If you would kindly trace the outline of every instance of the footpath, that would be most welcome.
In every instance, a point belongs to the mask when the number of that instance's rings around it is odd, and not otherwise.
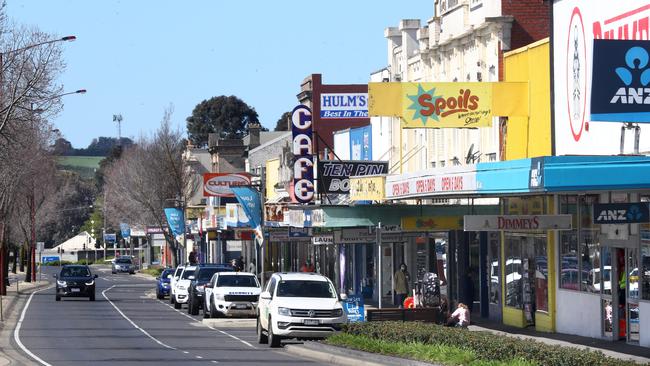
[[[17,348],[13,343],[13,331],[20,317],[24,305],[32,292],[46,287],[51,284],[44,277],[40,282],[37,274],[37,282],[24,282],[25,274],[21,273],[14,274],[10,272],[9,276],[10,284],[7,288],[7,295],[1,297],[0,335],[0,366],[11,365],[24,365],[33,364],[33,362],[25,357]]]

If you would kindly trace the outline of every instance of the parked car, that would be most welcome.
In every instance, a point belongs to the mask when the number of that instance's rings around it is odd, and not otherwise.
[[[264,291],[260,294],[257,315],[257,337],[260,344],[269,343],[271,347],[280,347],[282,339],[288,338],[309,339],[318,339],[323,338],[340,329],[347,319],[338,295],[332,283],[327,277],[313,273],[275,273],[271,277]]]
[[[92,276],[90,269],[87,265],[64,265],[58,275],[56,274],[53,275],[56,280],[56,288],[55,292],[56,296],[56,301],[60,301],[62,297],[88,297],[90,301],[95,301],[95,280],[98,276],[96,274]]]
[[[215,318],[225,316],[244,316],[255,317],[261,289],[257,278],[254,274],[246,272],[219,272],[214,275],[210,281],[205,287],[205,298],[203,306],[203,314],[204,318]]]
[[[166,296],[170,294],[170,282],[173,275],[174,269],[168,268],[161,272],[160,276],[156,278],[157,282],[156,295],[158,299],[162,299]]]
[[[175,309],[181,309],[183,303],[187,303],[188,299],[188,291],[191,281],[195,278],[194,274],[197,267],[193,265],[194,266],[185,266],[183,269],[179,278],[176,282],[174,288],[174,297],[173,301]]]
[[[181,275],[184,268],[184,266],[183,265],[179,265],[174,271],[173,275],[170,279],[170,304],[174,304],[175,294],[175,287]]]
[[[129,256],[122,256],[115,259],[112,264],[112,273],[115,274],[120,272],[125,273],[123,272],[127,272],[130,274],[135,274],[136,268],[131,257]]]
[[[211,279],[216,273],[223,272],[231,272],[235,270],[231,265],[225,264],[199,264],[194,274],[194,278],[190,283],[188,290],[188,314],[193,315],[198,315],[200,310],[203,306],[204,301],[205,285],[209,283]]]

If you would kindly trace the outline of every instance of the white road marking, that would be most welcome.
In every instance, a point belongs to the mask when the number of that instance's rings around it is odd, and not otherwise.
[[[130,319],[107,297],[105,293],[115,287],[117,286],[115,284],[102,292],[102,296],[115,308],[117,312],[137,329],[139,330],[148,337],[160,345],[168,349],[177,350],[177,348],[168,345],[162,342],[151,335],[145,330],[141,328]]]
[[[187,351],[183,351],[183,353],[188,354],[190,353]]]
[[[14,340],[23,351],[33,359],[37,362],[44,366],[52,366],[37,356],[24,346],[20,340],[20,330],[23,321],[25,317],[26,312],[31,302],[34,295],[39,292],[53,288],[55,286],[51,286],[46,288],[32,292],[27,302],[24,307],[15,329],[14,332]]]
[[[208,328],[221,333],[230,337],[254,349],[258,349],[257,348],[248,342],[241,339],[231,334],[208,325]],[[179,311],[179,310],[175,309],[170,305],[166,303],[161,300],[158,300],[160,303],[168,306],[174,310],[182,315],[186,316],[186,317],[198,322],[199,320]]]
[[[213,363],[220,363],[218,361],[214,360],[210,361]]]
[[[198,359],[202,359],[204,357],[200,356],[196,355],[198,356],[194,356]]]

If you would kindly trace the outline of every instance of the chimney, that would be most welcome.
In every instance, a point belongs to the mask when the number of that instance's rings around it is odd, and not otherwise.
[[[248,124],[249,132],[249,147],[248,145],[249,150],[254,148],[260,145],[260,135],[261,125],[258,123],[250,123]]]

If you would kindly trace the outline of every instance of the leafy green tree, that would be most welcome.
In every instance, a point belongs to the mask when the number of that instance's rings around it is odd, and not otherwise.
[[[276,123],[276,125],[274,131],[289,131],[289,122],[288,122],[291,117],[291,112],[288,111],[283,113]]]
[[[236,96],[224,96],[222,95],[205,100],[198,104],[194,109],[191,116],[186,118],[188,138],[193,145],[201,147],[208,145],[208,133],[217,133],[220,138],[233,139],[241,138],[246,135],[248,124],[254,122],[258,122],[258,115],[256,111]]]

